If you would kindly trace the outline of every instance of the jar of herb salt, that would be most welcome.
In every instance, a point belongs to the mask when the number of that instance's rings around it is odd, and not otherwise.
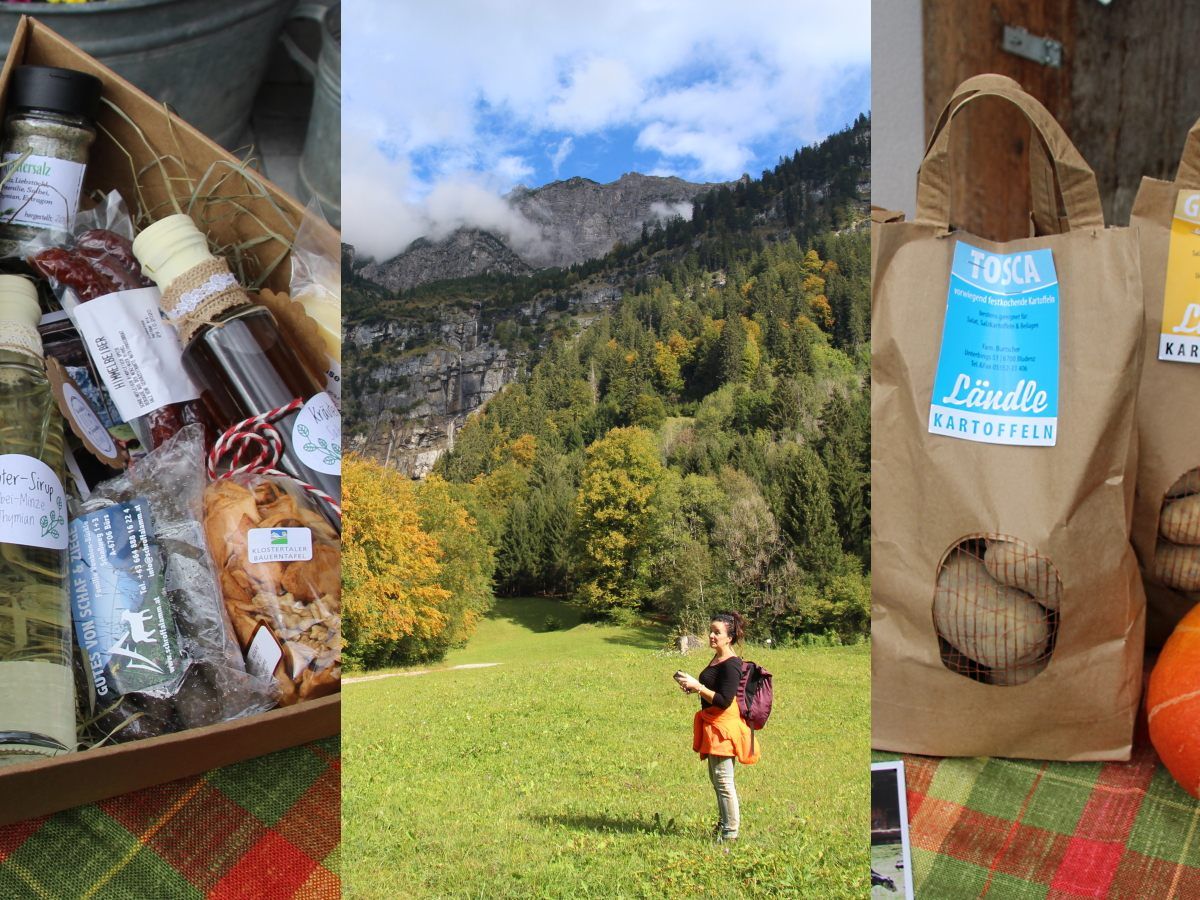
[[[21,244],[45,231],[67,231],[72,227],[80,199],[89,150],[96,136],[95,121],[101,92],[101,81],[90,74],[69,69],[43,66],[18,66],[13,70],[7,101],[0,174],[0,257],[16,255]]]

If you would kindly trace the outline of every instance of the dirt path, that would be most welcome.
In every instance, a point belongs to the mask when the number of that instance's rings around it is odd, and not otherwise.
[[[449,671],[456,670],[486,668],[500,665],[500,663],[472,663],[470,664],[462,664],[449,667],[430,670],[421,670],[360,676],[342,679],[342,684],[346,684],[370,681],[394,677],[400,677],[424,675],[433,672]]]

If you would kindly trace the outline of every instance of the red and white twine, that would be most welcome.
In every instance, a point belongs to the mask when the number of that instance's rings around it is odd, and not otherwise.
[[[283,440],[273,422],[303,408],[305,400],[298,398],[287,404],[241,421],[226,430],[209,451],[206,463],[207,473],[210,481],[242,474],[261,474],[291,479],[308,492],[324,502],[341,518],[341,507],[331,496],[312,485],[276,468],[282,453]],[[217,472],[221,459],[231,454],[231,465],[227,471]]]

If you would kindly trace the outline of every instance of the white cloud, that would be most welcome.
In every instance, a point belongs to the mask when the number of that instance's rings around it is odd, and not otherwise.
[[[422,234],[427,226],[427,219],[409,201],[408,193],[412,179],[411,166],[406,156],[394,161],[380,152],[376,135],[369,131],[342,128],[342,166],[341,189],[342,223],[344,238],[355,246],[359,254],[384,260]]]
[[[540,230],[510,206],[496,191],[494,185],[459,177],[442,181],[426,194],[413,196],[411,167],[407,159],[390,160],[379,151],[372,135],[353,131],[343,131],[343,159],[352,163],[343,165],[342,180],[343,234],[361,256],[383,260],[391,258],[420,236],[441,239],[460,227],[479,227],[504,236],[517,252],[535,250],[542,242]]]
[[[517,155],[501,155],[492,166],[492,171],[496,177],[506,184],[515,184],[531,178],[535,172],[532,166],[523,158]]]
[[[345,0],[343,7],[343,131],[356,130],[390,146],[406,165],[393,164],[356,141],[353,158],[344,148],[343,214],[345,239],[357,246],[382,243],[378,227],[399,237],[430,212],[425,200],[442,181],[472,185],[500,194],[535,175],[529,139],[551,133],[546,158],[557,173],[569,157],[582,158],[581,143],[616,126],[638,134],[638,148],[660,155],[648,168],[708,180],[732,179],[753,166],[755,145],[771,136],[788,135],[789,149],[817,140],[832,127],[822,117],[851,66],[860,73],[869,63],[869,0],[847,0],[833,8],[817,0],[729,2],[725,0],[628,0],[590,5],[584,17],[577,5],[554,0],[447,0],[437,3],[395,3],[390,0]],[[398,195],[411,207],[388,226],[381,212]],[[366,202],[366,213],[351,208]]]
[[[557,178],[562,165],[574,149],[574,141],[572,137],[568,136],[560,141],[552,152],[548,154],[554,174]]]
[[[709,130],[704,131],[655,123],[648,126],[639,133],[637,143],[638,147],[653,149],[668,157],[682,157],[696,160],[696,165],[688,172],[693,178],[732,178],[743,173],[752,156],[751,150],[740,143],[736,135]]]
[[[682,202],[669,204],[661,202],[655,202],[651,204],[650,213],[652,218],[658,220],[669,220],[679,216],[688,222],[693,218],[693,204],[689,202]]]
[[[547,109],[547,120],[553,128],[581,134],[595,131],[611,124],[625,121],[638,109],[645,91],[626,63],[610,58],[590,58],[570,72],[568,86],[560,92]]]
[[[462,179],[443,181],[431,191],[421,208],[428,221],[428,235],[435,239],[441,239],[460,227],[477,227],[503,235],[518,252],[535,248],[541,242],[541,234],[537,226],[526,219],[491,188],[480,183]]]

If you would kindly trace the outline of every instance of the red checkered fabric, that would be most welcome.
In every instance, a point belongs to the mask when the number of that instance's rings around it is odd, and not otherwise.
[[[337,863],[340,840],[340,742],[334,737],[53,815],[0,828],[0,897],[109,897],[334,900],[341,895]]]
[[[944,759],[876,753],[875,760],[904,758],[915,895],[922,900],[961,900],[969,897],[1074,899],[1081,898],[1200,898],[1200,803],[1182,790],[1160,764],[1144,733],[1139,733],[1133,758],[1127,763],[1064,763],[980,758]]]

